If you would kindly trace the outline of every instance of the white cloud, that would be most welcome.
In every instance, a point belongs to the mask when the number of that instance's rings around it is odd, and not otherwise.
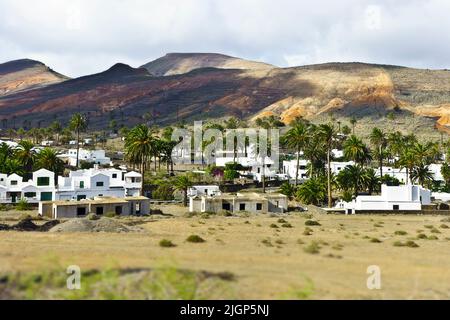
[[[263,60],[281,66],[338,61],[361,61],[396,64],[432,68],[448,68],[447,58],[450,54],[450,21],[447,16],[450,6],[449,1],[439,0],[401,2],[392,0],[377,1],[369,0],[316,1],[282,0],[166,0],[42,0],[38,1],[20,0],[0,0],[0,62],[26,57],[41,60],[59,72],[74,76],[102,71],[119,61],[135,66],[139,66],[168,52],[220,52],[250,59]]]

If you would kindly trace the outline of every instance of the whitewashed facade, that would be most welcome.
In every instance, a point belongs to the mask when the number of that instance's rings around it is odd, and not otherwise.
[[[194,186],[188,189],[188,196],[190,197],[205,196],[216,196],[221,195],[221,192],[219,186],[215,185],[204,185],[200,186]]]
[[[88,150],[80,148],[79,153],[79,161],[82,161],[102,165],[111,165],[111,159],[106,156],[105,150]],[[67,159],[68,164],[72,166],[76,166],[77,158],[77,149],[70,149],[65,153],[58,156],[63,159]]]
[[[5,174],[0,174],[0,203],[15,203],[24,198],[29,204],[35,204],[41,201],[68,200],[75,200],[90,199],[101,196],[118,197],[120,198],[137,196],[140,194],[142,177],[138,172],[131,172],[127,173],[121,170],[115,169],[94,169],[74,171],[70,172],[68,177],[59,177],[55,186],[55,173],[42,169],[33,173],[32,178],[28,181],[24,181],[23,177],[16,174],[7,175]]]
[[[383,212],[408,211],[418,211],[422,210],[422,205],[427,205],[431,204],[431,191],[420,186],[416,185],[410,185],[392,186],[382,185],[381,195],[365,196],[357,196],[356,199],[351,202],[339,202],[336,207],[338,209],[344,209],[347,214],[354,214],[359,212],[357,211],[370,212],[375,212],[379,211]]]

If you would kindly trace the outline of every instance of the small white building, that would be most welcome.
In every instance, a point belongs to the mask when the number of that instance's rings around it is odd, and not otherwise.
[[[189,208],[190,212],[212,212],[216,213],[224,211],[236,213],[240,212],[263,213],[283,213],[287,211],[288,207],[288,198],[284,195],[276,193],[258,194],[260,193],[238,193],[236,194],[222,194],[218,196],[210,196],[190,197]]]
[[[244,175],[250,175],[256,181],[261,182],[263,174],[267,180],[274,179],[277,177],[278,172],[278,168],[275,167],[275,163],[271,158],[267,156],[263,158],[261,157],[236,157],[228,156],[226,157],[218,157],[215,159],[217,167],[225,167],[227,163],[232,163],[234,162],[248,169],[241,172],[240,173]]]
[[[422,206],[431,204],[431,191],[420,186],[416,185],[410,185],[392,186],[382,185],[381,191],[381,195],[365,196],[357,196],[356,199],[351,202],[344,202],[342,201],[337,204],[336,209],[344,209],[347,214],[354,214],[360,212],[372,213],[381,212],[410,211],[415,211],[419,212],[422,210]]]
[[[294,179],[296,178],[297,168],[297,160],[295,159],[293,160],[287,161],[283,161],[283,173],[287,175],[290,179]],[[301,159],[299,160],[299,164],[298,179],[300,180],[304,180],[308,179],[308,172],[307,174],[309,164],[309,160]]]
[[[102,165],[106,165],[111,164],[111,159],[106,156],[105,150],[88,150],[80,148],[79,153],[79,161],[82,161]],[[76,166],[77,156],[77,149],[70,149],[67,153],[59,155],[59,157],[66,160],[70,166]]]
[[[206,185],[202,186],[194,186],[188,189],[188,195],[189,197],[208,196],[216,196],[221,195],[221,190],[220,192],[219,186],[213,185]]]

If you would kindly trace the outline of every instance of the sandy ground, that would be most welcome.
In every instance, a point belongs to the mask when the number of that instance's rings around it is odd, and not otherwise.
[[[164,206],[164,213],[177,213],[177,217],[157,218],[142,225],[146,232],[117,234],[97,233],[56,234],[48,233],[0,232],[0,273],[37,270],[50,267],[57,262],[62,265],[78,265],[83,269],[100,268],[116,265],[121,267],[146,268],[168,263],[187,269],[234,273],[238,278],[233,284],[232,296],[223,298],[265,299],[298,298],[297,293],[312,290],[311,299],[448,299],[450,294],[450,229],[443,228],[442,216],[351,216],[315,214],[313,218],[320,222],[321,226],[314,226],[312,235],[304,235],[306,217],[299,213],[283,217],[293,228],[283,228],[277,217],[265,215],[244,217],[212,217],[208,219],[197,217],[188,218],[180,216],[186,209],[175,206]],[[380,266],[381,272],[381,290],[367,290],[367,268],[372,265]],[[316,254],[307,253],[304,249],[313,241],[320,241],[320,252]],[[392,244],[397,241],[405,242],[410,239],[418,244],[419,248],[397,247]],[[207,242],[198,244],[186,242],[186,238],[193,234],[201,236]],[[168,239],[177,244],[176,248],[163,248],[159,246],[160,239]],[[417,240],[418,229],[428,236],[435,235],[439,240]],[[407,235],[395,235],[395,231],[406,231]],[[370,238],[378,238],[382,243],[372,243]],[[431,226],[441,233],[431,233]],[[279,228],[272,228],[271,224],[277,224]]]

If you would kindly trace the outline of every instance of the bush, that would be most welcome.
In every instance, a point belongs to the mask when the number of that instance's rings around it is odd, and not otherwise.
[[[117,214],[114,212],[107,212],[104,216],[108,218],[113,218],[117,217]]]
[[[99,220],[100,218],[100,217],[93,213],[92,213],[88,215],[87,218],[87,219],[92,221]]]
[[[321,249],[320,245],[315,241],[314,241],[304,248],[304,250],[305,252],[311,254],[316,254],[320,253],[320,249]]]
[[[273,247],[273,244],[272,244],[270,239],[264,239],[261,241],[265,246],[269,247]]]
[[[165,201],[169,201],[174,199],[174,194],[173,196],[174,191],[172,186],[167,184],[161,184],[163,185],[159,185],[155,191],[153,191],[152,196],[153,199],[161,200]]]
[[[16,209],[22,211],[26,211],[31,209],[31,207],[27,200],[25,199],[20,199],[18,203],[16,205]]]
[[[275,229],[279,228],[278,225],[274,224],[272,224],[271,223],[270,228],[275,228]]]
[[[286,228],[293,228],[293,226],[289,223],[285,223],[281,225],[281,227]]]
[[[430,236],[426,239],[431,240],[438,240],[439,238],[437,236],[433,235]]]
[[[313,234],[313,230],[310,228],[308,227],[304,229],[303,235],[304,235],[308,236]]]
[[[416,248],[420,246],[412,240],[409,240],[404,243],[400,241],[395,241],[393,245],[399,247],[405,247]]]
[[[404,236],[402,235],[407,235],[407,232],[406,231],[398,230],[400,231],[394,231],[396,232],[393,234],[398,235]]]
[[[193,235],[189,236],[186,240],[187,242],[196,243],[202,243],[207,242],[204,239],[197,235]]]
[[[168,248],[176,247],[176,245],[171,241],[166,239],[162,239],[159,243],[160,248],[161,247]]]
[[[421,233],[416,237],[419,239],[428,239],[427,235],[422,233]]]
[[[306,222],[305,220],[305,225],[308,226],[321,226],[321,224],[317,221],[311,220],[307,220]]]
[[[372,238],[370,241],[370,242],[375,243],[382,243],[382,241],[377,238]]]
[[[287,221],[286,220],[281,218],[280,220],[279,218],[277,222],[283,224],[283,223],[287,223]]]
[[[445,224],[442,224],[441,223],[440,228],[444,229],[448,229],[449,227],[449,226]]]

